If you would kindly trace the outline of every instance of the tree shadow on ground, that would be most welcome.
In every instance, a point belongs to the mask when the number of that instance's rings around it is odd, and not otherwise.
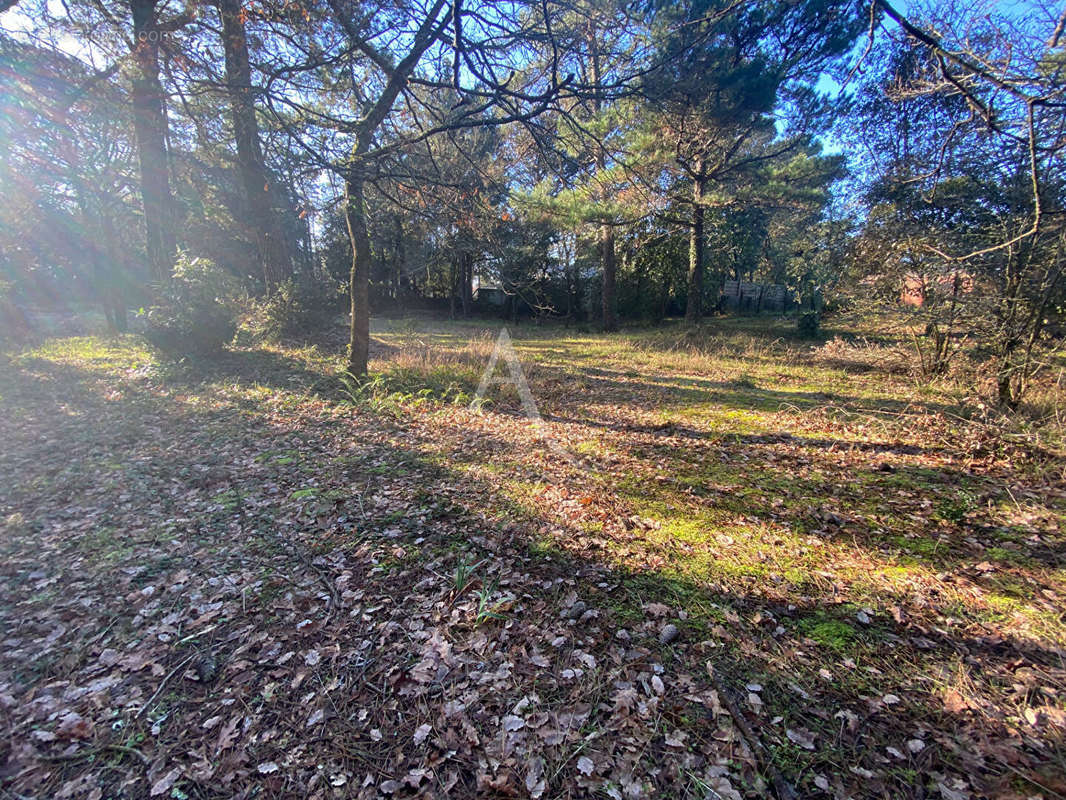
[[[309,391],[313,393],[335,378],[324,369],[311,366],[306,361],[273,349],[256,348],[252,349],[228,349],[210,359],[184,361],[166,367],[165,381],[173,385],[191,385],[222,380],[235,380],[245,385],[258,385],[289,391]]]
[[[645,435],[664,438],[681,437],[687,439],[716,443],[728,440],[737,443],[757,445],[774,444],[785,444],[829,450],[837,449],[884,455],[904,455],[943,454],[949,452],[946,448],[922,446],[900,442],[875,442],[809,437],[786,433],[757,434],[727,431],[711,432],[690,427],[674,422],[655,424],[628,423],[597,420],[586,417],[578,418],[547,412],[543,416],[547,419],[566,424],[608,430],[619,433]]]
[[[659,508],[681,497],[688,499],[687,513],[707,513],[716,524],[729,517],[758,519],[793,536],[815,533],[825,540],[861,545],[872,552],[919,559],[939,569],[989,562],[1008,568],[1041,567],[1056,569],[1066,563],[1066,537],[1050,522],[1006,526],[993,518],[991,508],[1015,502],[1002,474],[983,475],[942,457],[948,455],[944,449],[828,441],[803,437],[730,436],[687,442],[679,451],[677,439],[654,434],[637,443],[617,445],[632,457],[633,478],[624,491],[637,508]],[[979,576],[978,583],[997,589],[993,574]]]
[[[1002,682],[1013,680],[1020,664],[1054,685],[1066,676],[1059,647],[1005,635],[988,626],[951,623],[945,628],[933,620],[954,614],[946,598],[941,606],[910,608],[906,597],[882,596],[870,622],[858,622],[855,603],[808,596],[800,588],[768,583],[747,592],[677,576],[668,568],[632,568],[620,565],[610,550],[596,544],[585,528],[528,505],[520,513],[533,551],[561,563],[565,572],[589,575],[584,600],[612,618],[603,635],[612,636],[612,625],[633,632],[648,628],[649,604],[664,603],[671,607],[669,618],[683,630],[678,644],[649,646],[667,664],[710,662],[725,678],[752,726],[771,749],[775,764],[804,788],[804,796],[819,795],[811,780],[821,773],[840,793],[869,797],[923,797],[936,792],[945,771],[972,777],[976,791],[995,796],[1025,774],[1046,786],[1058,787],[1065,753],[1062,735],[1049,720],[1026,732],[1017,731],[1018,699],[1001,691]],[[814,731],[816,744],[810,753],[789,739],[785,730]],[[656,548],[643,539],[638,543],[653,563]],[[759,684],[757,707],[746,702],[753,684]],[[490,450],[504,457],[508,449],[497,441]],[[541,539],[546,528],[554,530],[547,548]],[[587,572],[590,565],[607,573]]]
[[[985,796],[1002,795],[1019,773],[1059,792],[1064,760],[1061,737],[1047,721],[1024,728],[1018,710],[1041,699],[1042,686],[1063,685],[1062,653],[1053,647],[929,621],[952,614],[951,608],[901,606],[898,620],[879,607],[868,625],[856,621],[856,607],[802,594],[810,589],[756,585],[745,591],[670,574],[670,569],[627,565],[602,546],[586,545],[588,531],[545,508],[517,507],[490,478],[477,479],[430,455],[443,445],[432,432],[358,410],[340,419],[323,408],[249,407],[216,392],[195,403],[185,396],[197,385],[208,393],[216,379],[179,385],[168,395],[152,385],[115,388],[104,375],[70,366],[36,364],[14,377],[20,391],[4,394],[9,450],[25,447],[5,510],[70,532],[64,546],[85,551],[85,531],[103,523],[131,539],[199,508],[199,517],[152,535],[152,565],[103,562],[104,552],[68,560],[73,550],[34,552],[32,534],[17,544],[24,552],[6,568],[26,571],[18,604],[23,626],[37,625],[49,596],[37,597],[25,566],[39,556],[49,569],[94,571],[96,605],[64,605],[62,614],[94,636],[106,629],[109,614],[130,616],[108,583],[126,567],[150,566],[159,585],[172,585],[179,570],[213,570],[208,551],[186,550],[176,530],[209,544],[235,537],[242,519],[264,529],[272,525],[315,544],[323,556],[334,550],[349,551],[361,587],[381,581],[401,598],[412,590],[422,553],[447,575],[480,540],[510,547],[484,517],[493,504],[505,510],[516,546],[534,554],[509,579],[516,594],[538,595],[559,575],[580,576],[588,606],[601,615],[577,624],[600,635],[599,670],[606,670],[618,629],[629,630],[632,658],[663,663],[668,678],[684,675],[694,686],[707,683],[705,661],[719,673],[782,772],[808,796],[819,796],[813,779],[820,774],[843,796],[899,798],[930,796],[944,780],[969,778]],[[353,733],[341,717],[330,718],[314,740],[322,756],[353,772],[367,769],[367,759],[397,754]],[[658,746],[672,728],[713,729],[701,710],[671,685],[671,696],[648,756],[661,764],[676,758]],[[296,679],[272,658],[239,667],[249,701],[281,671],[282,709],[300,708]],[[231,381],[293,389],[283,372],[287,363],[236,358],[218,373]],[[380,641],[369,652],[384,689],[393,692],[387,678],[411,668],[412,654]],[[121,744],[138,731],[145,733],[143,748],[153,757],[179,741],[171,731],[151,737],[147,720],[134,720],[127,729],[101,731],[102,742]],[[314,636],[353,647],[365,634],[362,621],[330,614]],[[38,665],[23,678],[43,685],[93,666],[89,651],[68,661]],[[184,679],[168,713],[197,708],[220,689]],[[285,598],[283,588],[272,598],[258,589],[251,599],[253,625],[268,629]],[[415,476],[405,491],[366,515],[367,496],[399,491],[382,479],[402,469]],[[596,482],[579,470],[533,474],[517,469],[523,479],[588,487]],[[228,620],[209,638],[223,663],[238,646],[239,624]],[[518,466],[530,443],[490,436],[487,451]],[[847,480],[838,472],[795,484],[796,493],[821,498]],[[436,514],[458,514],[466,540],[433,542]],[[449,430],[467,463],[476,463],[479,432],[460,425]],[[410,567],[390,567],[389,549],[402,542],[413,552]],[[281,758],[281,743],[251,743],[254,759]],[[383,428],[396,429],[398,437],[371,447],[358,437]],[[606,505],[610,528],[600,538],[628,533],[615,518],[628,508]],[[96,460],[105,455],[125,468],[104,481]],[[179,665],[186,652],[174,644],[162,656],[166,672]],[[669,620],[680,628],[677,641],[659,644],[660,625]],[[813,751],[789,739],[788,729],[810,732]],[[84,573],[63,585],[70,599],[78,596]],[[638,535],[627,543],[655,555],[653,544]],[[474,793],[472,766],[464,766],[462,789]],[[241,562],[229,559],[218,565],[220,581]],[[262,548],[276,570],[288,556]],[[649,603],[668,605],[667,616],[652,619]],[[194,744],[218,739],[194,725]],[[638,501],[657,499],[649,484],[638,488]],[[315,465],[313,488],[300,468],[303,462]],[[232,787],[216,784],[210,794],[230,797]],[[734,447],[767,448],[780,443],[752,441]],[[326,560],[312,566],[336,582]],[[311,602],[304,613],[320,622],[319,606]],[[307,501],[294,502],[293,494],[314,488]],[[131,508],[131,497],[160,508]],[[748,501],[724,507],[753,513]],[[296,365],[297,386],[310,378]],[[1021,697],[1004,688],[1021,681]],[[385,715],[380,728],[398,721]],[[361,753],[342,745],[355,740]]]
[[[899,413],[912,410],[928,413],[948,413],[960,415],[966,411],[959,406],[926,400],[908,401],[882,396],[863,398],[836,392],[774,389],[758,386],[752,379],[712,380],[672,376],[655,376],[634,371],[622,372],[598,368],[585,368],[579,373],[598,389],[620,398],[626,398],[642,407],[685,407],[701,404],[716,404],[735,409],[771,412],[787,409],[806,410],[830,407],[857,414]],[[533,376],[551,375],[553,370],[538,364],[529,370]],[[574,378],[573,373],[558,370],[554,375]]]
[[[675,526],[684,532],[685,546],[701,560],[714,560],[714,531],[744,529],[746,520],[761,523],[764,545],[755,540],[744,546],[755,550],[783,535],[792,542],[811,535],[820,541],[857,550],[890,570],[910,565],[935,570],[963,570],[965,584],[990,593],[1025,599],[1034,597],[1025,571],[1033,569],[1059,570],[1066,562],[1066,537],[1054,528],[1009,527],[988,522],[987,506],[1010,501],[1011,496],[1000,480],[986,478],[959,468],[914,466],[901,461],[904,456],[934,453],[923,449],[858,447],[854,451],[891,458],[891,462],[867,463],[863,469],[831,460],[819,466],[819,452],[839,443],[793,437],[731,437],[702,440],[700,453],[686,452],[659,430],[632,446],[631,458],[641,464],[622,479],[616,462],[601,463],[595,454],[572,452],[574,461],[605,474],[614,473],[614,491],[635,513],[655,517],[667,531]],[[523,445],[497,440],[491,451],[500,458],[519,459]],[[759,573],[787,571],[789,565],[771,560]],[[519,421],[521,414],[493,411]],[[707,556],[698,555],[705,546],[700,537],[707,537]],[[846,445],[834,455],[850,455]],[[578,420],[572,424],[580,429],[589,423]],[[774,450],[779,444],[787,448],[783,454]]]

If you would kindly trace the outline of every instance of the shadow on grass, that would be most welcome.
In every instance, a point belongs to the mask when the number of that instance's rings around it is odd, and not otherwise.
[[[925,399],[903,400],[874,391],[869,398],[832,391],[788,390],[767,385],[772,379],[764,377],[718,380],[670,374],[654,375],[645,370],[604,367],[604,361],[624,358],[641,362],[642,341],[605,337],[573,337],[561,340],[538,331],[531,336],[513,335],[516,346],[535,395],[565,407],[580,401],[620,402],[647,410],[666,411],[685,411],[704,406],[769,413],[785,410],[801,412],[829,408],[853,414],[949,413],[965,417],[965,409],[956,404]],[[488,360],[472,362],[470,352],[464,349],[470,341],[445,330],[398,335],[397,351],[408,345],[428,359],[435,354],[442,360],[464,358],[464,366],[480,372]],[[739,353],[714,356],[733,361],[738,368],[756,361],[779,364],[777,357]],[[475,331],[471,337],[492,343],[491,330]],[[380,356],[386,363],[393,353]]]
[[[335,382],[335,375],[331,374],[325,366],[311,366],[307,361],[270,348],[228,349],[209,359],[190,359],[161,365],[162,377],[166,383],[176,386],[193,386],[198,384],[229,380],[245,385],[259,385],[282,390],[315,392],[329,382]]]
[[[704,404],[714,404],[733,409],[772,412],[783,410],[805,411],[821,408],[833,408],[855,414],[899,413],[912,410],[928,413],[949,413],[960,415],[966,410],[957,405],[922,400],[917,402],[885,397],[860,398],[835,392],[778,390],[759,386],[749,379],[719,381],[675,376],[652,376],[637,372],[620,373],[599,368],[586,368],[580,374],[597,387],[617,397],[625,397],[646,408],[688,407]],[[534,374],[552,373],[552,369],[536,364]]]
[[[1036,686],[1063,684],[1062,652],[1001,636],[935,628],[908,614],[895,621],[878,614],[869,626],[855,622],[856,608],[791,592],[783,599],[672,576],[665,570],[624,568],[604,553],[583,551],[577,545],[586,531],[561,522],[546,509],[524,509],[506,502],[518,542],[538,556],[523,568],[515,590],[540,592],[544,577],[562,573],[586,578],[586,600],[603,614],[607,633],[647,622],[649,602],[666,603],[682,634],[675,644],[657,645],[654,632],[638,640],[651,656],[699,681],[707,660],[723,676],[782,772],[808,796],[817,796],[813,776],[822,774],[845,795],[899,799],[932,795],[945,773],[972,778],[978,792],[997,797],[1021,774],[1058,791],[1063,773],[1062,737],[1048,729],[1019,733],[1016,721],[1005,719],[1003,696],[1021,662],[1039,672]],[[22,451],[9,465],[18,475],[6,504],[53,523],[90,497],[108,515],[122,519],[125,493],[160,500],[162,514],[178,516],[191,497],[219,500],[217,516],[200,521],[216,536],[225,536],[234,514],[223,499],[233,483],[254,479],[279,489],[253,498],[266,521],[302,485],[301,459],[331,464],[331,483],[315,490],[346,492],[330,502],[345,515],[357,513],[352,485],[372,486],[379,469],[416,472],[427,502],[446,497],[459,507],[472,533],[484,533],[485,502],[499,502],[500,487],[429,458],[424,450],[440,445],[411,431],[388,452],[388,461],[337,452],[339,437],[395,423],[360,411],[351,430],[339,431],[335,421],[295,416],[276,420],[218,396],[205,405],[131,386],[115,397],[109,377],[71,366],[35,363],[10,377],[17,390],[4,392],[9,452]],[[294,359],[262,351],[231,354],[190,380],[173,384],[180,392],[223,380],[309,394],[323,374]],[[399,522],[387,515],[369,519],[362,534],[400,535],[418,543],[430,524],[418,517]],[[837,472],[812,479],[789,479],[796,495],[819,499],[847,481]],[[354,548],[354,532],[339,523],[324,531],[307,515],[299,518],[328,547]],[[131,468],[103,482],[95,460],[104,457]],[[815,735],[812,751],[790,742],[785,729],[807,729]],[[520,455],[517,444],[494,438],[487,450],[503,458]],[[719,502],[726,511],[760,514],[747,500],[726,497]],[[784,443],[778,439],[737,441],[736,448],[766,448]],[[748,685],[759,683],[763,710],[746,704]],[[363,767],[357,760],[321,744],[342,766]],[[650,483],[639,485],[636,499],[646,503],[658,498]],[[45,667],[37,680],[56,679],[59,667]],[[692,455],[673,450],[675,471]],[[192,705],[206,689],[185,687]],[[232,462],[236,453],[252,458],[253,467]],[[560,529],[547,546],[538,531]],[[795,523],[808,517],[798,510],[783,513]],[[669,711],[672,724],[685,724],[676,709]],[[37,421],[21,430],[17,420],[29,417]],[[750,471],[737,476],[750,484],[755,477]],[[38,437],[47,428],[53,441]],[[183,562],[159,568],[166,573]]]
[[[618,565],[606,551],[585,545],[589,532],[529,506],[515,512],[525,531],[556,529],[551,539],[531,538],[529,551],[562,567],[564,573],[587,576],[585,601],[610,616],[605,635],[618,628],[639,629],[649,621],[648,604],[665,603],[682,634],[678,645],[649,645],[656,657],[699,674],[706,660],[725,678],[753,729],[759,731],[777,766],[808,796],[820,796],[812,777],[821,774],[847,796],[901,798],[929,796],[946,772],[973,777],[976,790],[995,797],[1024,773],[1046,786],[1057,786],[1065,752],[1061,735],[1050,725],[1024,739],[1014,737],[1009,748],[1000,744],[1013,728],[1003,713],[1021,713],[1001,688],[1023,661],[1051,682],[1066,677],[1059,648],[962,627],[946,629],[928,623],[943,609],[925,608],[919,618],[902,609],[895,620],[882,610],[868,625],[857,621],[858,606],[793,590],[775,598],[764,592],[742,592],[669,574],[669,569],[633,569]],[[790,742],[785,729],[810,730],[816,735],[813,752]],[[760,709],[747,705],[748,685],[759,684]],[[496,443],[491,450],[505,458],[506,450]],[[888,597],[883,604],[892,605],[900,598]]]

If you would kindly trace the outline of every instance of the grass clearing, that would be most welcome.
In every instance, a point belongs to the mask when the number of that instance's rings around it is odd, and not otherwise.
[[[19,790],[46,795],[82,773],[80,760],[46,773],[31,766],[65,740],[60,721],[73,712],[91,724],[93,750],[120,745],[156,759],[197,750],[237,771],[277,762],[301,771],[301,737],[315,725],[332,775],[355,781],[367,765],[392,775],[388,752],[402,753],[403,770],[424,768],[410,738],[423,722],[450,737],[440,706],[465,702],[463,761],[454,767],[463,787],[478,789],[477,762],[510,734],[499,727],[520,703],[575,726],[543,751],[558,764],[551,791],[574,791],[567,753],[582,752],[629,770],[651,795],[680,797],[725,774],[740,795],[759,796],[766,784],[758,760],[745,755],[730,715],[713,699],[707,664],[726,685],[775,764],[804,796],[916,797],[944,786],[972,797],[1064,791],[1066,502],[1060,456],[1026,457],[1018,429],[991,434],[961,413],[966,398],[948,382],[918,389],[855,329],[815,345],[790,337],[784,324],[743,319],[609,336],[519,326],[510,333],[549,434],[573,459],[558,458],[524,416],[515,392],[496,390],[480,414],[468,408],[498,331],[481,323],[376,322],[370,382],[345,392],[337,342],[238,349],[209,364],[160,365],[135,337],[60,339],[8,358],[0,367],[5,442],[0,466],[11,478],[3,499],[5,624],[12,633],[0,676],[0,696],[44,692],[21,723],[46,732],[29,750],[8,753],[27,765]],[[221,778],[184,755],[182,791],[192,796],[227,796]],[[252,720],[240,748],[217,746],[234,704],[252,700]],[[423,661],[456,676],[431,693],[410,672]],[[114,763],[147,788],[136,754],[112,749]],[[76,621],[78,648],[62,648],[70,623]],[[1039,430],[1044,446],[1060,439],[1060,430]],[[179,670],[151,704],[160,680]],[[612,789],[607,777],[587,793]]]

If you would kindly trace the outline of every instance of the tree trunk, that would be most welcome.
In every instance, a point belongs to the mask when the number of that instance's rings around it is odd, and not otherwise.
[[[460,274],[462,283],[460,296],[462,307],[462,311],[464,318],[469,317],[472,300],[472,284],[473,254],[469,252],[464,252],[461,257],[460,268]]]
[[[345,209],[346,221],[353,254],[353,259],[350,274],[350,332],[348,354],[348,371],[355,376],[364,376],[367,372],[369,341],[369,270],[371,254],[370,242],[367,226],[363,175],[353,170],[347,176],[345,187]]]
[[[254,237],[266,288],[268,292],[292,276],[292,263],[283,232],[282,221],[277,213],[270,184],[270,177],[264,162],[255,111],[245,27],[241,15],[240,0],[218,0],[218,8],[221,16],[226,75],[237,154],[238,165],[248,202],[249,221]]]
[[[614,232],[612,227],[605,223],[601,228],[600,241],[602,264],[602,284],[601,295],[603,330],[609,332],[616,331],[618,327],[616,308],[616,264],[614,246]],[[593,85],[593,109],[596,116],[601,113],[603,105],[601,90],[601,68],[597,26],[590,25],[587,34],[591,60],[590,66]],[[602,171],[606,169],[606,154],[602,146],[597,148],[595,161],[597,168]],[[608,198],[602,197],[603,202]]]
[[[693,211],[690,238],[688,293],[686,308],[686,324],[698,324],[702,316],[702,300],[704,285],[704,207],[702,203],[704,184],[701,165],[693,185]]]
[[[98,207],[93,208],[85,198],[88,193],[80,181],[74,180],[74,190],[79,207],[82,226],[85,234],[83,259],[91,266],[92,273],[91,286],[103,308],[110,333],[122,332],[119,327],[123,322],[115,316],[113,298],[114,277],[111,273],[112,266],[103,250],[102,241],[105,237],[103,229],[103,217],[105,213]]]
[[[101,199],[100,222],[108,262],[105,272],[105,292],[104,303],[108,310],[107,315],[109,322],[117,333],[128,333],[128,322],[124,288],[125,282],[124,260],[119,245],[111,209],[104,205]]]
[[[457,283],[458,283],[458,256],[453,255],[449,263],[449,282],[450,286],[449,297],[449,318],[454,320],[455,316]]]
[[[575,324],[582,320],[583,314],[579,289],[579,278],[576,267],[571,267],[568,277],[568,318]]]
[[[405,266],[405,250],[402,218],[398,213],[395,217],[394,271],[394,279],[393,298],[397,308],[401,308],[401,303],[403,274]]]
[[[616,264],[614,231],[610,225],[604,225],[601,230],[602,265],[603,269],[601,298],[602,302],[603,329],[608,332],[616,331],[618,327],[616,308]]]
[[[580,271],[578,267],[576,254],[578,238],[575,233],[572,239],[568,237],[569,242],[567,259],[568,265],[567,273],[568,293],[568,306],[570,319],[576,322],[583,319],[584,313],[581,300]]]
[[[132,102],[140,171],[147,255],[152,272],[160,281],[168,278],[172,271],[176,247],[173,200],[170,189],[166,137],[165,99],[159,77],[158,47],[161,34],[157,27],[156,0],[129,0],[133,22],[135,72],[132,81]]]
[[[997,401],[1000,406],[1012,410],[1016,408],[1018,401],[1015,390],[1013,355],[1019,343],[1016,326],[1016,319],[1020,309],[1019,296],[1021,285],[1022,265],[1025,254],[1023,250],[1012,246],[1008,248],[1006,267],[1004,271],[1002,297],[999,303],[997,340]]]

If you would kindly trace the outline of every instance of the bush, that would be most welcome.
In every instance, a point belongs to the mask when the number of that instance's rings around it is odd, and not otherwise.
[[[328,279],[301,278],[283,283],[268,297],[254,303],[246,315],[242,326],[257,339],[273,341],[300,336],[315,332],[331,322],[344,309],[346,297],[341,287]]]
[[[14,286],[9,282],[0,279],[0,345],[21,343],[31,335],[31,326],[23,313],[14,301]]]
[[[801,311],[797,321],[797,332],[799,336],[811,338],[818,336],[820,325],[820,312],[807,310]]]
[[[218,353],[233,338],[236,328],[238,285],[233,276],[208,259],[190,257],[185,253],[180,253],[172,276],[160,292],[159,303],[147,310],[145,336],[151,344],[164,353],[173,357],[204,356]]]

